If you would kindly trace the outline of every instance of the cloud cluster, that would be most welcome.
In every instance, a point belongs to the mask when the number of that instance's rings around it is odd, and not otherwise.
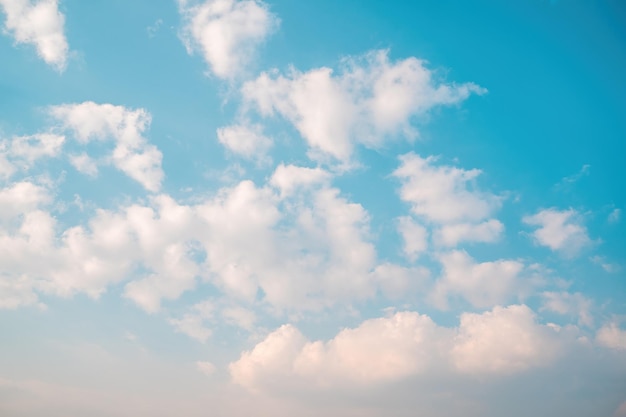
[[[256,108],[262,116],[280,115],[294,126],[310,147],[309,156],[325,158],[330,157],[344,162],[349,160],[357,143],[372,148],[380,147],[388,137],[402,136],[412,139],[419,135],[412,123],[413,119],[424,116],[434,107],[460,103],[473,93],[482,95],[486,90],[472,83],[457,85],[440,82],[421,60],[410,58],[393,62],[388,58],[388,50],[368,52],[365,56],[344,59],[342,70],[335,74],[331,68],[318,68],[303,72],[294,68],[284,76],[275,71],[262,73],[259,77],[243,84],[242,93],[247,106]]]
[[[45,62],[61,71],[65,69],[68,55],[68,44],[64,34],[65,16],[58,10],[58,0],[0,0],[0,5],[6,14],[5,31],[11,34],[17,43],[27,43],[35,46],[39,55]]]
[[[433,228],[433,242],[440,247],[454,247],[463,242],[493,242],[499,239],[505,226],[498,220],[490,218],[501,206],[502,198],[491,193],[479,190],[475,182],[481,171],[477,169],[466,170],[452,166],[437,164],[437,158],[432,156],[425,158],[413,153],[400,156],[400,165],[392,174],[403,182],[400,191],[401,199],[410,204],[412,214]],[[425,250],[425,233],[420,230],[416,230],[415,221],[404,217],[400,224],[400,229],[405,241],[405,253],[415,253],[416,247]],[[417,234],[418,238],[411,237],[407,226]]]
[[[555,326],[539,324],[534,313],[526,305],[512,305],[508,307],[497,307],[482,314],[465,313],[461,315],[460,324],[455,328],[442,327],[434,323],[430,317],[413,312],[399,312],[390,317],[366,320],[356,328],[342,330],[330,341],[310,341],[293,325],[285,325],[271,333],[251,350],[244,352],[238,360],[230,364],[229,369],[234,382],[253,391],[288,390],[299,384],[308,389],[329,389],[354,385],[362,386],[392,382],[410,377],[438,374],[505,375],[519,373],[537,367],[547,366],[555,360],[571,337],[570,333]]]
[[[77,104],[68,104],[50,107],[49,113],[59,121],[65,129],[70,131],[79,143],[86,144],[93,140],[106,141],[112,140],[116,145],[109,158],[114,166],[145,187],[148,191],[158,191],[164,175],[161,167],[162,153],[143,136],[151,121],[151,116],[145,109],[134,110],[110,104],[98,104],[90,101]],[[97,172],[97,168],[86,154],[72,155],[73,165],[82,172],[92,175]]]

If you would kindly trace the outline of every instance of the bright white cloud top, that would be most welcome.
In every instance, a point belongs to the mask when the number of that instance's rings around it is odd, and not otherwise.
[[[103,2],[0,0],[4,29],[0,47],[0,147],[0,329],[0,416],[17,417],[50,415],[155,416],[354,416],[623,416],[626,409],[626,238],[622,122],[625,61],[613,28],[621,11],[564,2],[459,5],[449,1],[395,5],[380,1],[194,0]],[[587,38],[590,49],[576,41]]]

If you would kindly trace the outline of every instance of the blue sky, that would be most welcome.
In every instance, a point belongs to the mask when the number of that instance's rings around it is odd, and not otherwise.
[[[154,1],[0,0],[3,30],[0,42],[0,331],[0,414],[8,416],[128,416],[133,415],[328,416],[626,416],[626,169],[623,162],[626,155],[626,8],[618,1],[465,1],[413,2],[353,1],[170,0]]]

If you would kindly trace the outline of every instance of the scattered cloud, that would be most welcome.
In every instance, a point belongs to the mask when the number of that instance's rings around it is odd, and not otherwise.
[[[582,219],[579,213],[575,209],[559,210],[555,208],[541,210],[532,216],[527,216],[523,218],[523,222],[528,225],[538,227],[532,234],[535,241],[539,245],[547,247],[554,251],[558,251],[568,257],[576,256],[584,247],[589,246],[592,242],[588,235],[587,230],[582,223]]]
[[[220,78],[232,80],[244,73],[256,49],[279,25],[279,19],[271,12],[267,4],[259,0],[208,0],[200,3],[189,0],[178,0],[180,10],[184,23],[182,38],[189,53],[200,52],[209,66],[213,74]]]
[[[35,46],[40,57],[48,64],[53,66],[60,71],[64,70],[66,66],[69,47],[64,32],[65,16],[58,10],[58,0],[41,0],[37,1],[27,0],[0,0],[0,5],[4,11],[6,18],[4,30],[13,36],[17,43],[27,43]]]
[[[544,292],[542,296],[544,300],[541,311],[545,310],[557,313],[563,315],[578,317],[579,324],[586,326],[593,326],[593,318],[591,314],[592,302],[591,300],[580,293],[558,292]]]
[[[109,104],[99,104],[90,101],[77,104],[67,104],[54,106],[49,109],[50,114],[61,123],[62,127],[72,132],[76,140],[80,143],[85,144],[93,140],[105,141],[110,140],[115,141],[115,147],[110,156],[111,162],[117,168],[149,190],[154,192],[159,190],[164,175],[161,167],[162,153],[143,136],[145,130],[149,127],[151,120],[150,114],[144,109],[135,110]],[[93,163],[86,159],[79,156],[79,160],[74,159],[75,165],[91,176],[95,172]]]
[[[605,257],[599,255],[595,255],[590,258],[591,261],[595,264],[600,266],[605,272],[610,273],[615,273],[621,270],[621,268],[619,264],[609,262]]]

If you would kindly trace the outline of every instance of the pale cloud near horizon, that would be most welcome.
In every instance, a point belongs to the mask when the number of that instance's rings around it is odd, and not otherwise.
[[[559,353],[569,342],[572,335],[553,326],[538,324],[534,313],[526,305],[512,305],[508,307],[497,307],[481,314],[463,313],[458,328],[440,327],[430,317],[409,311],[396,313],[391,317],[366,320],[357,327],[342,330],[329,341],[310,341],[294,325],[284,325],[271,333],[251,350],[244,352],[238,360],[231,363],[229,369],[234,382],[253,391],[320,390],[388,383],[416,375],[448,374],[505,375],[523,372],[533,368],[547,366],[557,358]]]
[[[30,0],[0,0],[0,4],[6,16],[5,27],[5,32],[11,34],[17,44],[24,43],[33,44],[36,48],[39,56],[48,64],[60,71],[64,70],[66,66],[69,47],[64,32],[65,16],[59,11],[58,0],[39,0],[34,2]]]

